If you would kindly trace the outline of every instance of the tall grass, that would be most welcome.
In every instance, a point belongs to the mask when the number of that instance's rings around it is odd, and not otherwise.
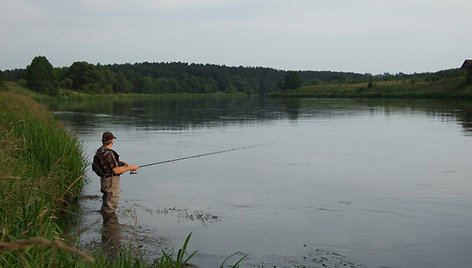
[[[0,267],[21,266],[46,266],[52,263],[58,263],[66,256],[70,256],[71,252],[62,250],[56,245],[64,245],[59,241],[64,240],[62,233],[56,222],[57,213],[72,200],[79,195],[85,183],[83,177],[86,160],[80,143],[74,136],[58,124],[46,108],[29,97],[11,92],[1,91],[0,96],[0,241],[1,245]],[[31,241],[39,237],[51,241],[57,241],[55,244],[25,245],[14,250],[8,250],[19,241]]]

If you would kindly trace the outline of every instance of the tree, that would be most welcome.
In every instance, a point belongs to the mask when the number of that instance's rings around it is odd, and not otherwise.
[[[77,90],[81,90],[88,89],[97,88],[100,86],[101,78],[99,73],[95,65],[82,61],[83,62],[74,62],[69,68],[68,72],[67,77],[73,81],[73,88]]]
[[[469,62],[465,64],[466,65],[461,68],[463,69],[467,72],[466,77],[467,78],[466,82],[468,85],[472,84],[472,63],[470,62]]]
[[[143,79],[143,92],[146,93],[155,93],[154,90],[155,88],[155,84],[152,77],[148,76],[144,76]]]
[[[302,87],[302,82],[300,77],[298,73],[294,71],[288,71],[284,79],[284,82],[283,89],[288,90],[299,88],[301,85]]]
[[[374,88],[374,84],[372,79],[370,79],[367,86],[368,89]]]
[[[53,67],[47,59],[43,56],[37,56],[32,60],[31,64],[27,66],[26,71],[26,76],[27,86],[32,90],[37,91],[44,94],[55,94],[56,89],[56,85],[55,81],[56,81],[53,70]]]
[[[3,90],[5,88],[4,84],[3,80],[4,81],[3,79],[3,75],[1,71],[0,72],[0,90]]]
[[[128,93],[130,88],[130,84],[129,82],[121,72],[117,74],[115,83],[113,86],[113,92],[116,93]]]

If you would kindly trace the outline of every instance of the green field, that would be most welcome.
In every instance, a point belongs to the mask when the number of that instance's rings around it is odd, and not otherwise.
[[[294,90],[276,91],[269,95],[273,97],[307,97],[330,98],[425,98],[429,99],[436,98],[444,98],[459,99],[472,98],[472,85],[467,85],[465,76],[457,77],[441,79],[436,81],[414,80],[374,81],[370,84],[366,82],[361,83],[327,84],[323,84],[304,86]]]

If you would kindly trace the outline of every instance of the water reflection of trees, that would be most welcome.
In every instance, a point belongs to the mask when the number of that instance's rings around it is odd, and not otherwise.
[[[275,99],[256,97],[234,96],[147,96],[149,97],[115,98],[107,100],[100,98],[83,99],[50,103],[49,108],[56,111],[72,111],[72,113],[62,113],[61,117],[66,117],[68,122],[74,122],[79,127],[85,128],[99,125],[116,123],[143,128],[179,130],[196,127],[208,127],[235,124],[254,124],[282,119],[297,120],[301,117],[310,117],[331,118],[361,115],[367,113],[381,113],[388,115],[411,113],[424,113],[429,116],[435,116],[447,120],[456,120],[468,132],[472,133],[472,101],[444,100],[352,99]]]
[[[75,113],[60,115],[84,125],[97,124],[101,121],[111,123],[116,122],[141,127],[175,129],[184,129],[192,127],[200,127],[230,124],[249,124],[261,121],[269,121],[287,116],[277,111],[277,106],[272,102],[259,98],[251,98],[239,96],[222,97],[212,96],[196,96],[194,97],[152,97],[135,99],[103,100],[93,99],[87,102],[79,101],[73,101],[48,104],[51,109],[57,111],[71,111]]]
[[[300,112],[300,106],[301,100],[297,98],[290,98],[286,99],[279,99],[279,103],[281,104],[285,111],[285,112],[290,120],[297,120]]]
[[[424,113],[429,116],[439,117],[442,121],[454,121],[461,125],[467,134],[472,134],[472,101],[448,100],[377,100],[373,102],[370,100],[370,104],[375,108],[381,107],[387,111],[387,110],[391,113],[403,113],[407,112],[412,113]],[[369,102],[368,100],[364,102]]]

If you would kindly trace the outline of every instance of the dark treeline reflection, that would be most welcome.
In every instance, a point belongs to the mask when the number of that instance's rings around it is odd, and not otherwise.
[[[82,127],[99,125],[103,123],[116,123],[144,128],[161,129],[186,129],[192,127],[210,127],[236,123],[241,124],[268,121],[285,117],[285,113],[279,112],[277,103],[269,101],[264,98],[237,96],[153,96],[151,97],[142,97],[103,99],[92,98],[85,100],[56,101],[48,104],[50,109],[57,112],[60,118],[68,117],[68,121]],[[62,113],[59,111],[67,111]]]
[[[309,117],[327,119],[331,118],[359,116],[371,113],[383,113],[387,116],[396,114],[413,113],[424,113],[429,116],[436,116],[446,121],[457,120],[468,133],[472,133],[472,101],[424,100],[396,100],[388,99],[384,100],[366,99],[274,99],[259,97],[233,96],[146,96],[148,97],[98,98],[93,98],[63,101],[57,100],[48,104],[49,108],[57,113],[59,118],[67,118],[67,122],[73,122],[74,127],[84,128],[98,126],[105,124],[119,124],[142,128],[175,130],[193,128],[219,126],[231,124],[252,124],[283,119],[296,120]]]

